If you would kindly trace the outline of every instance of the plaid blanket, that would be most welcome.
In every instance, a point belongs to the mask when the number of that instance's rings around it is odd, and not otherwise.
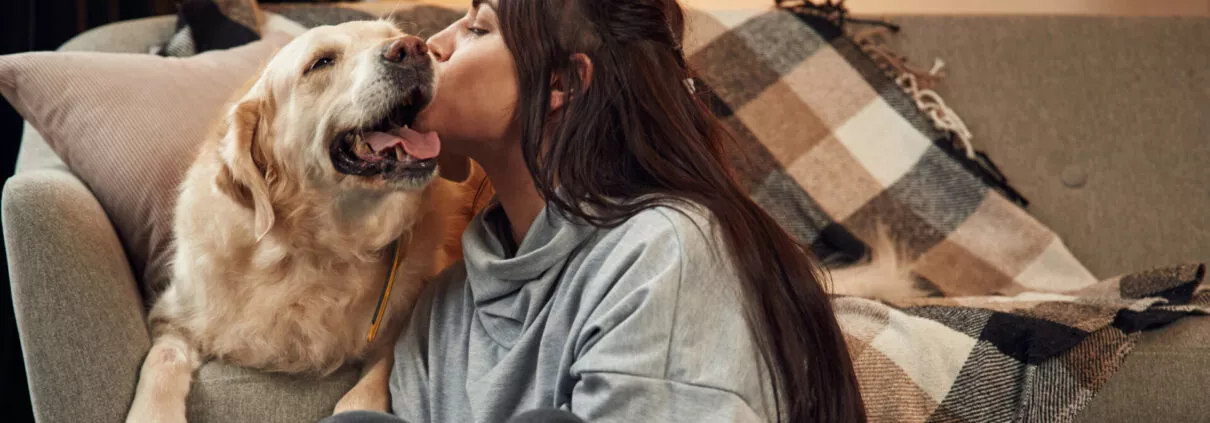
[[[737,11],[691,11],[691,32],[685,44],[709,102],[737,137],[749,160],[739,163],[756,199],[802,241],[817,245],[830,228],[843,227],[866,245],[876,245],[880,227],[914,266],[913,270],[934,292],[945,295],[979,295],[1073,288],[1098,281],[1067,249],[1059,237],[1004,195],[1003,184],[980,170],[977,162],[955,152],[947,132],[939,130],[908,93],[829,18],[769,8]]]
[[[1097,282],[1066,249],[1056,235],[1026,213],[1002,179],[947,149],[950,134],[937,129],[911,98],[831,20],[769,9],[690,12],[685,50],[700,73],[701,91],[736,134],[749,160],[739,161],[756,198],[798,237],[821,251],[853,249],[843,237],[850,232],[870,244],[884,225],[914,265],[913,270],[945,297],[879,301],[843,295],[834,300],[872,421],[1070,421],[1114,373],[1138,341],[1139,333],[1188,315],[1210,312],[1210,294],[1203,287],[1204,265],[1192,264],[1157,269]],[[405,3],[390,2],[329,5],[267,5],[263,7],[308,27],[391,15],[410,32],[427,36],[457,19],[462,11]]]
[[[751,159],[741,168],[757,199],[803,240],[819,239],[835,226],[845,227],[868,245],[879,247],[888,236],[893,247],[872,253],[902,255],[913,273],[944,297],[883,301],[843,296],[834,300],[872,421],[1070,421],[1114,373],[1137,342],[1139,332],[1185,316],[1210,310],[1210,296],[1199,293],[1205,267],[1195,264],[1153,270],[1099,282],[1073,257],[1055,234],[1023,210],[1020,197],[992,167],[958,154],[951,141],[954,134],[940,130],[889,72],[846,35],[835,14],[817,14],[810,10],[763,9],[743,11],[692,11],[692,32],[685,44],[715,111],[736,134]]]
[[[1027,293],[1011,297],[926,298],[884,303],[849,296],[833,300],[854,361],[871,421],[984,422],[1070,422],[1115,372],[1138,341],[1141,331],[1161,326],[1187,315],[1210,312],[1210,293],[1202,283],[1206,266],[1190,264],[1147,271],[1111,279],[1067,293]]]

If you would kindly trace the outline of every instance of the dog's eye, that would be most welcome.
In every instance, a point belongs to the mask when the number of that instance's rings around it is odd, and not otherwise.
[[[330,66],[334,63],[334,59],[331,57],[324,56],[326,57],[321,57],[315,60],[305,73],[308,73]]]

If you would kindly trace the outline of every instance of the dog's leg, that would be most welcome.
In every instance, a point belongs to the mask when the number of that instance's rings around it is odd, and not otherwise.
[[[172,334],[164,334],[156,337],[145,359],[141,369],[134,400],[126,419],[127,423],[158,422],[186,422],[186,401],[193,373],[201,364],[200,354],[182,337]]]
[[[373,343],[367,353],[358,382],[340,399],[334,409],[334,414],[354,410],[365,410],[389,413],[391,409],[389,386],[389,378],[394,362],[394,348],[403,330],[403,319],[393,318],[385,321],[381,332],[382,336]],[[413,301],[406,301],[406,306],[401,309],[410,309]],[[409,298],[415,298],[414,294],[399,292]]]
[[[392,338],[391,342],[383,342],[372,349],[363,366],[360,378],[355,386],[341,398],[334,409],[334,413],[356,410],[364,410],[384,412],[390,412],[389,376],[394,362],[394,343]]]

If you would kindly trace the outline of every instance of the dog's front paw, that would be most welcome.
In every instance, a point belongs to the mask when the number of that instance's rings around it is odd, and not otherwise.
[[[334,414],[349,411],[360,410],[377,411],[387,413],[390,408],[389,391],[384,391],[377,389],[367,389],[369,386],[361,385],[357,385],[340,399],[334,409]]]
[[[176,410],[156,409],[152,407],[142,406],[136,403],[135,407],[132,407],[125,420],[126,423],[187,423],[187,421],[184,410]]]

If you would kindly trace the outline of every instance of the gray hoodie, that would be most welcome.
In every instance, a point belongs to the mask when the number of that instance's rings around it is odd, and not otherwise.
[[[737,277],[727,255],[704,213],[696,208],[663,206],[641,212],[616,228],[602,229],[575,223],[552,212],[542,212],[533,223],[521,245],[511,249],[504,210],[495,205],[478,215],[464,234],[464,260],[443,273],[420,300],[398,344],[390,384],[394,413],[410,422],[500,422],[529,409],[555,407],[570,411],[590,422],[768,422],[774,413],[772,386],[744,318]]]

